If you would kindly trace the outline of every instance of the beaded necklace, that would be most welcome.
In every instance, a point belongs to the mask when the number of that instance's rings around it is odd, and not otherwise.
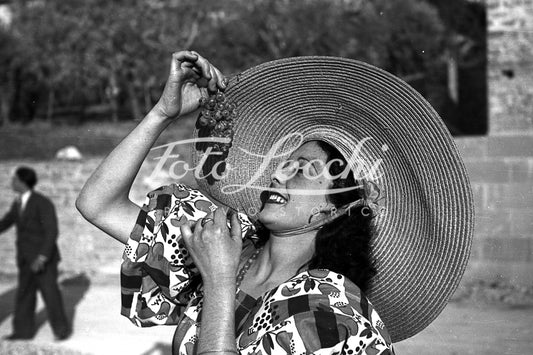
[[[260,252],[263,248],[264,247],[260,247],[253,253],[242,267],[239,272],[236,279],[236,286],[238,289],[242,281],[248,270],[255,260]]]

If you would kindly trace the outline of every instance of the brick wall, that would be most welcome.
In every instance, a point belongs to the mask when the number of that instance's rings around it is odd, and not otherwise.
[[[491,280],[503,278],[517,284],[533,284],[533,218],[533,136],[529,135],[512,136],[498,136],[458,138],[456,142],[463,156],[472,184],[476,214],[474,239],[471,258],[467,271],[466,279],[482,279]]]
[[[473,187],[476,207],[476,229],[471,261],[467,271],[467,278],[486,279],[504,278],[515,283],[532,285],[533,281],[533,181],[533,0],[487,0],[488,26],[489,133],[487,137],[458,138],[456,142],[463,154]]]
[[[521,284],[533,282],[531,271],[533,267],[533,194],[532,186],[533,176],[533,135],[516,136],[460,137],[456,142],[464,158],[473,187],[476,213],[476,228],[471,261],[468,267],[466,279],[492,279],[502,277],[515,283]],[[85,272],[92,273],[117,270],[122,248],[120,244],[84,220],[75,209],[74,203],[79,191],[88,177],[100,162],[100,158],[89,158],[79,162],[56,161],[5,161],[0,164],[0,214],[4,213],[15,196],[10,187],[10,177],[14,168],[22,163],[36,168],[40,180],[37,189],[51,198],[56,205],[60,226],[59,244],[63,257],[60,267],[63,272]],[[157,161],[154,154],[149,156],[134,184],[131,197],[140,204],[148,190],[173,181],[163,173],[156,179],[149,179]],[[5,274],[14,274],[16,270],[15,264],[14,229],[0,235],[2,242],[0,249],[0,271]],[[194,181],[188,176],[182,181],[192,185]],[[185,150],[179,152],[186,159]],[[169,168],[168,163],[163,172]]]
[[[490,120],[489,125],[490,135],[511,134],[533,134],[533,11],[533,0],[488,0],[488,42],[489,110]]]

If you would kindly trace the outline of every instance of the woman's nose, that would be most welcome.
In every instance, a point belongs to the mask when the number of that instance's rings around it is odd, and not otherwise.
[[[282,184],[291,179],[296,173],[299,167],[299,163],[296,161],[286,161],[279,165],[276,169],[271,176],[271,180],[278,183]]]

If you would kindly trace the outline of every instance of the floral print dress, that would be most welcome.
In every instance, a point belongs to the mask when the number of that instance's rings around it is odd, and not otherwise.
[[[241,354],[382,354],[394,354],[390,338],[385,326],[372,305],[356,285],[341,275],[325,269],[316,269],[302,272],[255,299],[241,290],[237,289],[235,311],[236,347]],[[146,203],[142,208],[125,250],[121,268],[122,314],[139,327],[158,325],[178,325],[174,336],[173,354],[195,355],[200,325],[203,298],[201,279],[181,239],[179,226],[190,220],[198,220],[217,207],[200,192],[181,184],[172,184],[150,192]],[[255,251],[255,236],[252,224],[245,215],[239,213],[244,239],[242,260],[247,260]]]

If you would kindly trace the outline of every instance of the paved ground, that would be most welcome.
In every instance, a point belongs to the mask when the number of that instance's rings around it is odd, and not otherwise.
[[[43,310],[43,305],[39,303],[38,322],[40,326],[35,339],[30,342],[12,342],[0,341],[0,354],[69,354],[89,354],[102,355],[113,354],[146,355],[170,354],[170,341],[173,331],[172,327],[137,328],[119,314],[119,293],[118,278],[110,273],[88,277],[83,275],[64,279],[62,285],[68,312],[74,323],[74,335],[68,340],[60,343],[54,342],[52,333]],[[396,354],[432,354],[436,355],[469,354],[522,354],[533,354],[533,307],[522,308],[492,307],[485,305],[461,304],[453,303],[448,306],[437,320],[420,334],[396,345]],[[10,334],[15,286],[14,280],[0,280],[0,337]]]
[[[471,304],[465,305],[451,303],[431,325],[419,334],[396,345],[396,354],[466,355],[474,354],[495,355],[518,355],[533,354],[533,308],[510,308],[506,306],[492,307],[485,305],[475,305]]]
[[[137,328],[127,319],[119,314],[120,310],[120,292],[118,278],[105,275],[90,278],[80,276],[61,281],[67,312],[73,321],[74,329],[73,336],[67,340],[59,343],[55,341],[44,311],[44,306],[39,299],[37,323],[41,325],[35,338],[32,342],[20,341],[13,344],[0,340],[0,354],[15,354],[25,355],[30,353],[41,354],[64,354],[67,349],[79,351],[84,354],[106,355],[110,354],[147,355],[170,354],[170,343],[173,332],[172,327]],[[14,294],[15,282],[2,282],[0,289],[0,339],[11,333],[12,313],[14,301]],[[24,352],[8,351],[12,347],[25,350]],[[34,349],[46,349],[42,353]]]

